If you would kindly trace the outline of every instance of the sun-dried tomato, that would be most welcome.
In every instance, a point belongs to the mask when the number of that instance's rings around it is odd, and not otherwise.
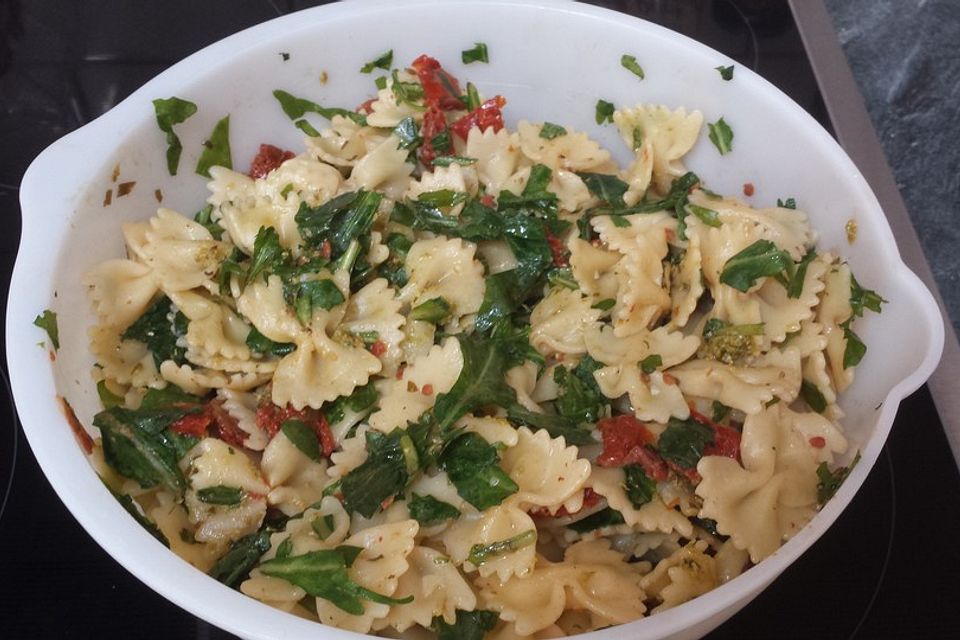
[[[388,348],[387,344],[381,340],[377,340],[371,345],[370,349],[370,353],[375,356],[379,358],[387,352]]]
[[[486,101],[478,107],[453,123],[450,127],[452,132],[465,141],[471,128],[475,126],[479,128],[481,132],[492,127],[495,133],[501,130],[504,126],[501,108],[506,105],[506,100],[498,95]]]
[[[433,138],[446,130],[447,126],[445,117],[443,111],[437,107],[431,106],[425,111],[423,121],[420,132],[423,141],[417,152],[420,162],[428,169],[432,168],[433,160],[437,157],[438,153],[434,148],[432,142]]]
[[[257,155],[253,158],[248,175],[253,179],[261,178],[277,168],[285,161],[294,158],[295,154],[291,151],[281,149],[273,145],[267,144],[261,144]]]
[[[201,412],[187,414],[169,426],[170,430],[176,433],[201,438],[205,436],[208,428],[212,421],[212,416],[206,411],[199,411]]]
[[[456,110],[466,108],[461,99],[461,92],[458,81],[454,76],[445,71],[437,60],[424,54],[415,59],[411,65],[415,71],[423,88],[425,103],[429,106],[433,106],[443,110]]]
[[[553,257],[553,265],[559,267],[564,267],[569,266],[569,253],[561,240],[547,229],[546,231],[546,238]]]
[[[623,415],[600,420],[597,425],[601,433],[603,441],[603,450],[597,460],[598,465],[606,467],[617,467],[629,464],[640,464],[649,477],[659,481],[666,479],[669,474],[667,465],[659,455],[649,447],[654,441],[654,436],[641,422],[631,415]]]
[[[716,423],[711,420],[706,416],[691,408],[691,416],[696,422],[712,428],[714,433],[714,443],[706,446],[704,449],[704,455],[719,456],[728,457],[739,461],[740,454],[740,444],[741,436],[739,432],[730,427]]]

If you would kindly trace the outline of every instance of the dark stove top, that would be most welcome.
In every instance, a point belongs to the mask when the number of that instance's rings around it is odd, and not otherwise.
[[[960,636],[960,583],[954,573],[960,566],[960,550],[949,542],[951,533],[960,530],[960,477],[926,386],[903,402],[886,448],[852,505],[821,540],[750,605],[708,637],[714,640],[754,638],[944,638]],[[0,0],[0,211],[8,231],[0,236],[0,283],[7,289],[19,234],[17,183],[32,158],[56,138],[95,118],[166,67],[211,42],[282,13],[322,3],[291,0],[226,0],[145,2]],[[7,638],[111,638],[127,636],[175,638],[232,638],[171,604],[128,574],[83,531],[58,499],[40,471],[15,419],[4,372],[5,394],[0,390],[0,621],[0,636]],[[818,86],[786,0],[704,0],[682,1],[631,0],[594,2],[670,27],[719,50],[772,81],[832,131]]]

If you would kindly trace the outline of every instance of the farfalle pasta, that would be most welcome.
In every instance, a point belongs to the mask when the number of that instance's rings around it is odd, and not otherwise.
[[[295,122],[307,135],[302,154],[263,144],[247,174],[219,165],[209,168],[209,197],[193,218],[167,208],[121,229],[129,255],[94,266],[84,277],[97,323],[88,332],[103,409],[93,420],[100,433],[92,455],[104,479],[160,542],[221,582],[282,611],[360,633],[502,638],[559,637],[626,623],[688,602],[760,563],[808,522],[845,477],[849,455],[839,402],[867,348],[850,325],[867,310],[880,312],[882,297],[859,284],[842,257],[815,246],[816,234],[792,199],[762,208],[711,192],[683,159],[703,134],[700,111],[639,103],[597,118],[616,125],[632,160],[623,168],[590,135],[556,123],[520,120],[514,131],[504,125],[502,95],[485,99],[426,55],[384,76],[358,111],[326,108],[278,89],[273,95],[287,115],[315,112],[331,121],[319,130],[305,118]]]

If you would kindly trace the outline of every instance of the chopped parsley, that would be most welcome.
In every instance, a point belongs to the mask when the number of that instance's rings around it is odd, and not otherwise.
[[[724,81],[729,81],[733,79],[734,71],[735,68],[734,65],[725,66],[720,66],[714,67],[719,73],[721,77]]]
[[[708,123],[708,136],[710,140],[721,154],[724,155],[732,150],[732,143],[734,136],[733,130],[729,126],[722,117],[716,123]]]
[[[46,309],[34,319],[33,324],[37,327],[43,329],[46,333],[55,351],[58,350],[60,345],[59,340],[59,333],[57,321],[57,314],[49,309]]]
[[[597,101],[595,108],[595,120],[598,125],[608,122],[613,123],[613,116],[615,109],[614,104],[605,100],[601,99]]]
[[[393,59],[393,50],[391,49],[372,60],[366,63],[361,67],[360,72],[366,74],[372,73],[374,69],[380,69],[389,71],[392,65]]]
[[[539,133],[539,137],[544,139],[551,140],[567,134],[567,130],[563,126],[548,122],[544,122]]]
[[[155,115],[158,127],[166,135],[167,147],[166,156],[168,172],[172,176],[177,174],[179,162],[182,151],[182,145],[179,138],[173,130],[173,126],[185,121],[197,112],[197,104],[177,97],[171,97],[166,99],[157,99],[153,100]]]
[[[463,64],[470,64],[476,62],[489,63],[489,58],[487,45],[485,43],[477,42],[473,48],[465,50],[461,52],[461,59]]]
[[[645,77],[644,71],[638,62],[635,56],[626,54],[621,55],[621,65],[640,79],[643,80]]]

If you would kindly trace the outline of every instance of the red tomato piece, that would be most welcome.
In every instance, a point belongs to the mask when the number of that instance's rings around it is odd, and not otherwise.
[[[704,455],[722,456],[734,459],[739,461],[741,433],[732,428],[716,423],[697,411],[691,408],[691,417],[699,423],[712,428],[714,432],[714,443],[704,448]]]
[[[369,114],[372,113],[372,105],[378,98],[372,98],[364,102],[359,105],[356,110],[359,113]]]
[[[442,110],[456,110],[465,108],[461,100],[461,92],[458,81],[454,76],[445,71],[437,60],[424,54],[413,61],[412,65],[423,88],[425,101],[428,106],[436,107]]]
[[[195,413],[187,414],[175,422],[170,426],[171,431],[183,435],[187,435],[200,438],[204,437],[208,428],[212,421],[212,417],[205,411]]]
[[[546,234],[546,238],[553,256],[553,265],[559,267],[564,267],[569,266],[569,253],[561,240],[547,229]]]
[[[638,463],[653,480],[665,480],[669,475],[667,465],[659,455],[648,446],[654,442],[654,436],[641,422],[631,415],[623,415],[600,420],[597,425],[601,432],[603,441],[603,451],[597,459],[598,466],[614,467]]]
[[[484,131],[492,126],[494,132],[498,132],[504,126],[501,109],[507,103],[503,97],[498,95],[486,101],[478,107],[452,124],[450,129],[465,142],[471,128],[475,126]]]
[[[269,144],[261,144],[258,154],[253,159],[248,173],[249,177],[256,179],[261,178],[277,168],[285,161],[293,158],[295,155],[292,151],[284,150]]]
[[[249,437],[245,431],[239,427],[238,421],[227,411],[223,407],[221,401],[213,400],[206,405],[205,410],[211,417],[220,439],[227,443],[237,447],[244,447],[246,439]]]
[[[447,129],[446,119],[442,110],[435,106],[431,106],[425,111],[420,133],[423,141],[417,152],[419,160],[428,169],[432,168],[433,161],[438,155],[432,144],[433,138]]]
[[[271,438],[275,436],[284,422],[288,420],[299,420],[312,429],[317,436],[324,455],[328,457],[333,452],[335,445],[332,432],[324,414],[318,410],[307,407],[300,411],[289,405],[280,407],[272,403],[268,398],[258,406],[255,416],[256,424],[262,429],[268,433]]]
[[[433,395],[433,385],[431,384],[426,384],[422,387],[421,392],[424,395],[429,396]]]

